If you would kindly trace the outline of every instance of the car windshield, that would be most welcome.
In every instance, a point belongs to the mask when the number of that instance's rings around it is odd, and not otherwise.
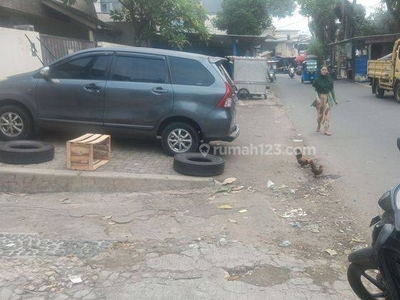
[[[315,71],[317,68],[317,62],[315,61],[307,61],[306,64],[307,70],[311,71]]]

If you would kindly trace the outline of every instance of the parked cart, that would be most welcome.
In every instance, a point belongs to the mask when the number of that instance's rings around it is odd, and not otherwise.
[[[238,90],[238,98],[242,100],[250,98],[254,96],[260,96],[266,99],[267,80],[268,78],[267,69],[268,67],[266,59],[257,57],[250,57],[230,56],[229,59],[233,61],[234,69],[233,75],[236,86]]]

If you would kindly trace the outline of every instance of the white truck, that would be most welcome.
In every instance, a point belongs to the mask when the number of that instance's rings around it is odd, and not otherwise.
[[[267,81],[268,77],[267,71],[268,71],[267,59],[258,57],[252,57],[230,56],[229,58],[233,63],[233,78],[236,86],[238,90],[237,94],[239,99],[243,100],[248,99],[254,96],[260,96],[266,99],[266,90],[268,87]]]

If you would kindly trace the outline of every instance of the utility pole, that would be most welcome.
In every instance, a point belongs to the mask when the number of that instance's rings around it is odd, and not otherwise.
[[[347,28],[346,7],[345,3],[346,5],[346,0],[342,0],[342,19],[343,35],[343,39],[346,39],[347,37]]]

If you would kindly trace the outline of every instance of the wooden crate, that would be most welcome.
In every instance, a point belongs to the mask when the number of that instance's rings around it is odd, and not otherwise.
[[[109,161],[110,157],[111,148],[110,141],[110,135],[105,135],[88,133],[75,139],[67,141],[66,145],[67,159],[67,169],[80,170],[95,170]]]

